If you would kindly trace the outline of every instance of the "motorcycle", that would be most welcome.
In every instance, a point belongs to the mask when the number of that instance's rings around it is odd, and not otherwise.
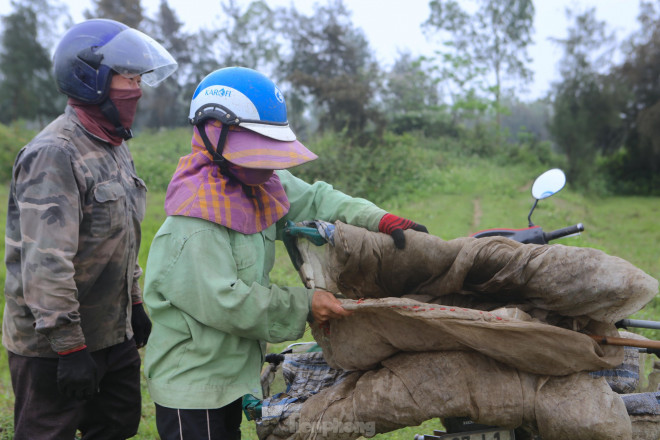
[[[534,201],[527,218],[529,227],[520,229],[500,228],[482,230],[471,234],[471,237],[480,238],[499,236],[505,237],[523,243],[546,244],[553,240],[565,237],[577,235],[584,231],[584,225],[580,223],[549,232],[545,232],[542,227],[533,224],[531,217],[539,202],[557,193],[565,186],[566,180],[565,172],[557,168],[546,171],[536,178],[530,190]],[[446,431],[436,430],[431,435],[423,434],[416,434],[414,440],[515,440],[516,436],[513,430],[475,423],[467,417],[444,419],[443,421]]]
[[[528,228],[516,229],[503,228],[482,230],[471,235],[476,238],[503,236],[524,243],[546,244],[553,240],[577,234],[584,231],[584,226],[580,223],[553,231],[546,232],[539,226],[533,224],[531,217],[539,201],[554,195],[564,187],[566,182],[566,175],[559,169],[551,169],[540,175],[533,184],[531,192],[534,199],[533,205],[528,215]],[[516,438],[514,430],[479,424],[465,417],[444,419],[443,421],[446,431],[435,430],[432,435],[416,435],[414,440],[512,440]],[[317,246],[323,245],[326,241],[316,228],[305,224],[299,226],[292,223],[286,227],[283,240],[287,251],[294,266],[297,271],[303,272],[304,261],[297,248],[296,243],[297,237],[303,237]]]
[[[542,228],[533,224],[531,217],[539,201],[547,198],[559,192],[565,185],[566,181],[566,177],[563,171],[559,169],[551,169],[540,175],[535,181],[532,186],[531,192],[534,199],[534,202],[528,216],[528,227],[521,229],[509,229],[503,228],[482,230],[471,235],[472,237],[479,238],[497,236],[502,236],[523,243],[548,244],[550,241],[569,236],[577,235],[585,229],[582,223],[578,223],[574,225],[548,232],[544,232]]]
[[[534,199],[534,203],[528,215],[528,227],[523,229],[509,229],[505,228],[482,230],[471,235],[476,238],[502,236],[524,243],[546,244],[553,240],[577,234],[585,230],[581,223],[545,233],[542,228],[532,223],[531,217],[539,201],[555,194],[563,188],[566,182],[565,174],[560,169],[552,169],[544,173],[537,178],[532,186],[532,195]],[[436,431],[431,435],[416,435],[414,440],[512,440],[516,439],[514,430],[507,429],[475,423],[467,418],[452,418],[443,420],[446,431]],[[298,237],[304,237],[318,247],[326,243],[325,232],[303,222],[302,225],[287,224],[283,238],[285,247],[296,270],[303,275],[305,262],[297,248],[296,241]]]
[[[506,237],[522,243],[547,244],[551,241],[561,238],[578,235],[585,230],[583,224],[579,223],[552,231],[546,232],[539,226],[533,224],[531,217],[539,201],[554,195],[565,187],[566,177],[562,170],[556,168],[547,171],[536,178],[530,190],[534,201],[527,218],[528,227],[520,229],[500,228],[482,230],[471,234],[471,237],[480,238],[498,236]],[[466,417],[443,419],[444,431],[435,429],[433,434],[416,434],[414,440],[516,440],[516,431],[477,423]],[[660,322],[630,319],[625,319],[617,322],[617,327],[622,328],[632,327],[654,329],[660,329]],[[639,348],[640,352],[652,353],[658,355],[660,351],[657,347],[657,341],[651,341],[648,346]],[[630,345],[630,340],[617,341],[617,338],[604,338],[599,342],[620,345]],[[533,440],[541,440],[539,436],[534,436]]]
[[[561,169],[550,169],[536,178],[531,189],[533,204],[527,216],[528,227],[520,229],[502,228],[481,230],[470,235],[475,238],[480,238],[497,236],[506,237],[519,242],[545,245],[560,238],[578,235],[585,230],[584,225],[580,223],[547,232],[532,222],[532,216],[540,201],[552,196],[564,188],[567,178]],[[414,440],[513,440],[522,438],[540,440],[540,437],[530,437],[530,433],[500,427],[478,424],[466,417],[460,418],[446,418],[442,420],[445,430],[434,430],[433,434],[416,434]],[[314,245],[321,246],[331,239],[334,229],[332,224],[320,225],[315,222],[303,222],[299,224],[288,223],[283,236],[285,247],[294,266],[304,280],[314,278],[304,269],[311,264],[303,259],[296,244],[298,238],[305,238]],[[627,319],[622,321],[620,326],[655,328],[660,328],[660,323]],[[628,339],[619,343],[611,338],[599,339],[599,343],[605,343],[617,345],[630,345]],[[648,341],[655,344],[649,345],[649,350],[657,350],[660,346],[658,341]],[[281,362],[283,354],[273,361]]]

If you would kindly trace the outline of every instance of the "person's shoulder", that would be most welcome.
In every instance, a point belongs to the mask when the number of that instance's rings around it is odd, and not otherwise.
[[[37,154],[62,154],[66,149],[67,140],[63,138],[61,127],[63,120],[63,115],[53,121],[43,129],[29,142],[24,146],[22,148],[19,154],[19,157],[31,156]]]
[[[281,179],[279,180],[285,179],[289,179],[293,177],[293,176],[288,170],[284,169],[280,170],[275,170],[275,174]]]
[[[276,170],[275,173],[276,173],[283,185],[299,184],[303,184],[308,185],[308,183],[292,174],[289,170],[283,169],[285,170]]]
[[[77,158],[74,160],[81,160],[81,156],[85,156],[89,153],[97,153],[104,150],[104,143],[99,140],[92,139],[82,127],[74,111],[67,108],[66,112],[53,121],[38,134],[24,149],[35,153],[58,154],[65,154]],[[124,144],[123,148],[128,148]],[[119,146],[117,149],[122,150]]]
[[[229,231],[225,226],[200,218],[178,215],[169,215],[161,227],[160,232],[178,235],[184,239],[187,239],[201,233],[219,234],[223,236],[228,236]]]

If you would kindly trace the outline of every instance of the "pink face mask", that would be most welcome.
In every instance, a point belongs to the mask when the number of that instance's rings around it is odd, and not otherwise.
[[[258,186],[268,181],[273,176],[274,170],[262,169],[253,169],[241,167],[234,164],[230,163],[228,169],[233,176],[242,183],[249,186]]]

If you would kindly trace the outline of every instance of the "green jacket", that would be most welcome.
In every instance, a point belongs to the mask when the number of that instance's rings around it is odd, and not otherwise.
[[[323,182],[308,184],[285,171],[278,171],[291,205],[289,213],[275,225],[260,233],[245,235],[206,220],[180,216],[169,216],[154,238],[149,254],[145,276],[144,300],[153,322],[153,327],[146,350],[145,373],[152,399],[161,406],[186,409],[209,409],[222,407],[246,394],[261,396],[260,373],[267,343],[299,339],[303,334],[310,309],[313,291],[304,287],[280,287],[269,284],[269,274],[275,260],[275,238],[280,239],[286,219],[294,222],[317,219],[332,222],[338,220],[375,231],[385,211],[363,199],[349,197]]]

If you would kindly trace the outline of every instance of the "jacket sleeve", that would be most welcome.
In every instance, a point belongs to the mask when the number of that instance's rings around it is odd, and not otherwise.
[[[172,306],[204,325],[231,334],[250,339],[278,342],[298,339],[303,335],[308,314],[310,309],[313,290],[300,287],[263,286],[255,282],[249,286],[240,280],[227,232],[223,229],[210,228],[193,233],[179,245],[173,245],[170,235],[157,235],[152,244],[145,286],[145,298],[151,314],[157,314]]]
[[[290,202],[290,210],[283,220],[289,220],[295,222],[307,220],[323,220],[331,223],[337,220],[373,231],[377,231],[379,221],[387,212],[368,200],[349,196],[340,191],[334,189],[330,184],[320,181],[310,184],[294,176],[286,170],[276,171],[284,187]]]
[[[35,330],[47,337],[53,350],[57,352],[85,344],[84,336],[81,330],[73,261],[78,245],[79,224],[82,213],[80,194],[70,156],[62,149],[52,147],[24,151],[18,159],[14,170],[16,202],[20,211],[20,230],[22,253],[21,267],[24,299],[35,318]]]
[[[143,273],[143,271],[137,261],[134,268],[133,279],[133,284],[131,290],[131,298],[132,304],[134,304],[142,302],[142,292],[139,284],[139,280]]]

